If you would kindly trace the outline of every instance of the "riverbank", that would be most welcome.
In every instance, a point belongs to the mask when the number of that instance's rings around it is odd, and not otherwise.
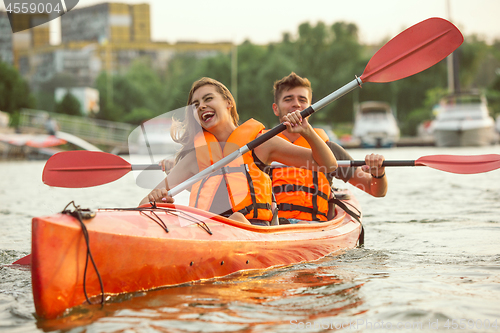
[[[20,131],[9,127],[0,127],[0,161],[5,160],[39,159],[47,159],[55,153],[59,151],[65,150],[65,146],[59,147],[39,148],[18,144],[22,141],[16,139],[17,135],[41,135],[46,134],[42,130],[34,128],[30,129],[24,128]],[[434,141],[432,137],[425,138],[413,137],[402,137],[396,144],[397,147],[413,147],[434,146]],[[349,149],[362,148],[359,140],[347,140],[339,142],[344,148]],[[127,149],[124,148],[114,152],[126,151]]]
[[[401,137],[395,145],[397,147],[428,147],[435,146],[434,138],[430,137]],[[360,140],[355,140],[343,141],[341,140],[339,144],[346,149],[362,148]]]
[[[38,144],[43,145],[40,141],[50,137],[43,131],[36,128],[19,130],[9,127],[0,127],[0,161],[34,160],[40,160],[47,159],[54,154],[65,149],[61,147],[48,147],[37,146]],[[55,140],[52,136],[51,141]]]

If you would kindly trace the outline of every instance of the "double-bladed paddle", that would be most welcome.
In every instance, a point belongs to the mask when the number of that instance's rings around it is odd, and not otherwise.
[[[104,152],[84,151],[67,151],[55,154],[46,163],[42,177],[45,184],[52,186],[72,188],[90,187],[105,184],[116,180],[133,170],[162,170],[158,164],[144,165],[133,165],[119,156]],[[388,160],[383,163],[383,167],[402,166],[426,166],[443,171],[460,174],[473,174],[491,171],[500,168],[500,155],[495,154],[466,156],[456,155],[433,155],[420,157],[416,160]],[[366,161],[339,160],[338,167],[356,167],[364,165]]]
[[[388,42],[370,59],[361,77],[357,77],[349,83],[302,111],[301,116],[306,117],[317,111],[366,82],[389,82],[401,79],[420,72],[432,66],[442,60],[462,44],[463,37],[459,30],[451,23],[441,18],[429,18],[403,31]],[[132,166],[125,161],[116,161],[109,157],[104,157],[102,162],[99,156],[94,156],[89,160],[82,154],[86,152],[67,152],[72,154],[71,158],[63,153],[56,154],[48,160],[43,175],[43,182],[49,185],[64,187],[80,187],[100,185],[119,178],[131,170],[142,170],[152,168],[160,168],[155,166]],[[238,157],[248,152],[286,129],[283,122],[239,149],[170,190],[168,195],[173,196],[226,165]],[[80,153],[82,157],[75,157]]]

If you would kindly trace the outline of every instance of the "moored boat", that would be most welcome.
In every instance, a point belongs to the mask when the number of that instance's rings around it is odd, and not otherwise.
[[[433,132],[436,146],[443,147],[466,146],[484,146],[493,144],[497,141],[495,130],[495,124],[493,119],[489,114],[486,98],[482,95],[476,92],[451,94],[445,97],[441,100],[439,105],[434,111],[436,114],[436,118],[433,122]]]
[[[497,115],[496,120],[496,125],[497,135],[500,135],[500,115]]]
[[[362,230],[361,224],[339,207],[335,207],[335,216],[329,222],[272,226],[267,227],[245,224],[187,206],[166,204],[154,208],[143,206],[131,209],[101,209],[93,213],[78,209],[44,217],[35,217],[32,222],[32,280],[34,301],[37,315],[41,318],[55,318],[64,314],[67,309],[82,304],[89,298],[95,302],[99,295],[113,295],[153,289],[224,276],[242,270],[253,270],[317,260],[335,251],[352,248],[356,246]],[[352,195],[345,202],[357,208],[359,203]],[[91,264],[93,259],[96,270]]]
[[[360,103],[358,112],[357,112],[352,134],[355,138],[359,139],[363,147],[391,147],[395,145],[399,139],[400,135],[400,130],[397,124],[397,122],[388,103],[375,101],[369,101],[367,102]]]

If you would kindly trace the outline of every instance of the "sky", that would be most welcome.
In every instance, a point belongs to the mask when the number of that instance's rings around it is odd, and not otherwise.
[[[311,0],[307,1],[287,0],[253,0],[249,1],[221,0],[110,0],[109,2],[134,3],[149,3],[151,14],[151,32],[153,41],[164,41],[174,43],[178,41],[192,41],[207,42],[228,41],[240,43],[247,39],[257,44],[263,44],[280,41],[285,31],[295,35],[300,24],[306,22],[313,24],[321,21],[329,25],[339,21],[354,23],[358,26],[360,42],[365,43],[377,43],[385,39],[389,39],[408,27],[430,17],[442,17],[450,20],[461,30],[464,35],[477,34],[483,37],[489,42],[500,38],[500,0],[344,0]],[[104,2],[100,0],[80,0],[76,8],[84,7]],[[54,21],[50,27],[55,31],[50,41],[58,41],[58,25]],[[1,1],[0,8],[5,8]]]
[[[152,40],[157,41],[165,41],[173,43],[180,41],[195,41],[206,42],[229,41],[240,43],[247,39],[258,44],[281,41],[283,32],[296,33],[300,24],[304,22],[315,24],[320,20],[329,25],[339,21],[354,23],[358,26],[360,41],[364,43],[376,43],[394,36],[408,27],[430,17],[442,17],[450,20],[461,30],[464,35],[477,34],[484,37],[489,42],[500,38],[500,0],[341,0],[287,0],[253,0],[249,1],[227,0],[150,0],[141,1],[121,0],[108,2],[141,3],[146,2],[150,4],[152,27]],[[95,0],[80,0],[76,8],[103,2]]]

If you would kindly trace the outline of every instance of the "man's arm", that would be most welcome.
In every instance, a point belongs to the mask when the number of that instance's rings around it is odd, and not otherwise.
[[[376,178],[368,171],[363,171],[361,167],[339,167],[333,172],[328,175],[347,182],[373,196],[377,197],[381,197],[385,196],[388,187],[387,178],[385,175],[385,170],[381,172],[384,173],[383,178]],[[344,160],[353,160],[349,153],[341,146],[333,142],[328,141],[327,144],[335,155],[337,161]],[[383,160],[383,156],[377,155],[377,158]]]

